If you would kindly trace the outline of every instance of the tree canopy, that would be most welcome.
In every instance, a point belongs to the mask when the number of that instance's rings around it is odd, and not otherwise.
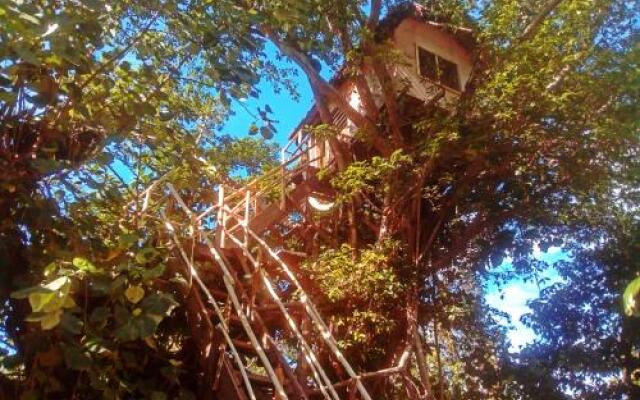
[[[212,384],[203,352],[214,328],[194,321],[199,312],[187,278],[175,265],[175,251],[163,235],[163,222],[152,214],[166,206],[144,191],[160,182],[171,182],[194,210],[214,203],[212,188],[222,183],[238,186],[273,169],[277,162],[273,133],[280,110],[273,104],[249,110],[248,134],[222,135],[223,124],[251,98],[269,104],[259,89],[264,82],[297,98],[297,85],[310,84],[320,121],[304,129],[329,141],[338,166],[317,175],[335,194],[336,209],[309,222],[312,240],[290,241],[288,248],[310,255],[301,266],[312,297],[331,326],[342,350],[360,372],[395,366],[407,344],[419,343],[422,354],[411,359],[402,379],[384,379],[369,388],[378,398],[473,399],[630,399],[640,396],[640,347],[638,235],[640,47],[638,43],[640,4],[619,0],[482,1],[430,0],[417,2],[344,0],[245,0],[43,1],[23,0],[0,3],[0,294],[3,304],[0,321],[0,397],[27,399],[64,398],[209,398]],[[400,59],[384,31],[389,20],[409,9],[451,31],[462,29],[473,31],[473,67],[470,80],[454,109],[442,109],[438,92],[432,102],[415,105],[390,76]],[[543,290],[524,320],[537,334],[536,341],[517,354],[510,353],[499,313],[483,301],[487,277],[535,279],[548,266],[533,257],[535,248],[561,247],[569,258],[554,265],[561,279]],[[356,127],[357,153],[338,139],[331,111],[338,108]],[[364,106],[358,110],[341,96],[332,77],[338,74],[354,81]],[[508,258],[513,265],[509,273],[497,268]],[[382,108],[375,105],[375,91],[382,92]]]

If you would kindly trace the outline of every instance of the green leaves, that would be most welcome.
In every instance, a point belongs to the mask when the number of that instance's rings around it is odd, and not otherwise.
[[[624,313],[629,316],[640,317],[640,276],[628,284],[623,294],[623,303]]]
[[[32,309],[32,313],[25,319],[29,322],[39,322],[42,330],[50,330],[56,327],[60,322],[65,309],[70,309],[76,307],[74,300],[70,295],[71,279],[66,276],[62,276],[44,285],[31,287],[18,291],[12,293],[12,297],[18,299],[28,298],[29,303]]]
[[[400,271],[396,268],[401,261],[402,255],[398,243],[390,240],[378,247],[372,246],[359,252],[354,259],[354,251],[349,245],[343,244],[338,250],[328,249],[321,253],[314,262],[305,265],[305,269],[313,274],[314,278],[323,290],[330,301],[339,302],[349,299],[353,301],[359,301],[365,299],[376,302],[389,301],[400,296],[403,290],[403,285],[398,275]]]
[[[265,40],[255,27],[271,25],[276,36],[287,40],[326,75],[346,59],[348,72],[359,73],[364,54],[344,55],[335,31],[344,29],[356,48],[376,33],[362,27],[367,17],[362,2],[308,1],[262,2],[247,10],[236,2],[160,2],[150,9],[148,2],[59,1],[54,8],[33,0],[0,4],[0,53],[5,57],[0,72],[0,102],[4,100],[2,127],[16,127],[0,160],[0,214],[1,264],[6,254],[26,256],[2,271],[10,276],[2,281],[17,282],[15,270],[42,284],[13,293],[16,297],[28,300],[34,312],[27,318],[44,329],[16,332],[25,348],[54,341],[65,344],[65,367],[32,363],[26,350],[24,362],[30,386],[55,388],[48,377],[69,376],[75,384],[40,398],[179,398],[178,389],[194,383],[192,364],[188,365],[189,378],[182,380],[177,365],[184,364],[190,325],[182,312],[167,318],[177,304],[169,294],[180,277],[166,276],[168,253],[160,224],[150,216],[163,200],[157,191],[147,198],[140,192],[162,175],[187,192],[194,209],[214,203],[209,190],[222,180],[247,177],[272,164],[274,148],[259,140],[235,140],[217,135],[228,113],[237,111],[238,100],[257,95],[264,82],[292,90],[289,67],[270,51],[264,51]],[[441,396],[455,398],[489,398],[494,382],[476,378],[487,371],[484,361],[492,357],[490,344],[476,340],[482,325],[456,325],[472,307],[466,303],[479,284],[470,278],[487,247],[508,247],[492,235],[505,214],[529,238],[526,223],[569,227],[572,217],[554,218],[563,205],[576,214],[597,203],[613,208],[620,203],[599,197],[611,172],[633,169],[624,157],[638,155],[637,147],[624,138],[637,135],[632,118],[637,90],[637,58],[622,59],[625,43],[601,44],[616,21],[602,19],[602,29],[595,26],[604,9],[616,10],[616,3],[565,1],[528,43],[511,44],[539,8],[536,2],[489,2],[488,13],[471,12],[456,1],[422,2],[438,21],[455,13],[455,25],[467,23],[462,15],[478,16],[480,70],[474,71],[474,90],[453,116],[407,104],[423,123],[416,130],[401,117],[407,148],[388,157],[370,157],[371,132],[359,132],[347,160],[357,160],[334,178],[340,204],[319,226],[318,242],[330,245],[305,270],[313,281],[313,293],[353,358],[380,357],[362,368],[386,364],[394,334],[405,330],[406,295],[416,281],[418,323],[435,321],[456,334],[441,336],[445,353],[444,374],[461,380]],[[418,264],[407,262],[407,251],[391,243],[374,244],[381,221],[399,236],[417,227],[424,228],[415,238],[434,245]],[[278,116],[266,105],[249,128],[250,134],[271,141]],[[349,233],[339,219],[348,211],[347,205],[355,207],[352,246],[336,247]],[[383,141],[387,142],[389,107],[382,107],[375,124]],[[335,138],[338,130],[322,124],[312,130],[317,140]],[[637,289],[625,294],[625,312],[637,315]],[[488,382],[481,397],[452,392]],[[421,222],[408,217],[415,202],[424,215]],[[392,63],[397,57],[365,58],[365,62]],[[599,221],[588,219],[582,226],[598,226],[611,215],[605,213]],[[176,359],[170,379],[159,370]],[[430,273],[444,279],[441,288],[429,281]],[[315,248],[292,238],[290,247]],[[464,381],[464,364],[474,369]],[[546,320],[558,322],[551,310]],[[426,289],[442,289],[437,297]],[[639,186],[625,181],[624,189]],[[420,326],[429,337],[431,327]],[[438,320],[437,311],[449,313]]]
[[[31,287],[30,287],[18,290],[11,293],[11,297],[15,299],[25,299],[34,294],[47,294],[51,293],[51,291],[42,287],[43,286],[33,286]]]
[[[393,187],[402,187],[405,179],[409,181],[411,177],[409,168],[411,167],[412,158],[400,149],[395,151],[388,158],[377,156],[372,157],[371,160],[353,162],[343,171],[331,179],[331,183],[339,192],[338,200],[344,202],[354,197],[355,195],[368,192],[377,192],[381,194],[389,190]]]
[[[64,360],[67,367],[73,370],[81,371],[85,371],[89,369],[92,365],[92,361],[89,355],[81,348],[73,346],[65,346],[63,349]]]
[[[155,293],[148,296],[144,299],[140,305],[141,309],[146,313],[152,315],[161,316],[163,317],[168,315],[178,304],[171,295],[163,293]]]
[[[31,322],[39,322],[42,330],[50,330],[56,327],[60,323],[63,310],[57,309],[49,312],[35,312],[26,317],[24,321]]]
[[[130,286],[125,290],[124,294],[128,301],[134,304],[138,303],[144,296],[145,292],[143,288],[139,285],[133,285],[135,286]]]
[[[145,338],[154,334],[157,327],[160,321],[154,316],[146,315],[132,317],[115,331],[115,338],[123,342],[127,342]]]
[[[134,233],[124,233],[118,237],[118,243],[119,247],[126,250],[133,246],[139,239],[138,235]]]
[[[72,262],[72,265],[76,267],[79,270],[83,272],[93,273],[97,272],[97,268],[89,261],[85,258],[81,257],[75,257]]]
[[[164,264],[157,264],[157,265],[151,268],[144,269],[141,273],[141,277],[144,282],[153,281],[154,279],[162,277],[164,274],[166,267]]]
[[[122,322],[120,326],[116,329],[115,336],[118,340],[125,342],[146,338],[154,334],[161,321],[178,305],[171,295],[160,293],[155,293],[146,297],[140,304],[139,308],[136,308],[131,314],[121,309],[119,318]]]
[[[335,327],[339,329],[337,333],[342,347],[360,355],[371,356],[381,349],[376,346],[383,346],[384,339],[392,330],[395,325],[395,320],[403,305],[399,300],[404,297],[407,286],[405,279],[410,275],[405,272],[403,248],[396,241],[388,240],[378,246],[371,246],[365,249],[356,251],[345,243],[338,249],[326,249],[315,259],[303,264],[303,269],[318,286],[324,298],[326,298],[333,311],[330,317]]]
[[[260,132],[262,136],[265,140],[269,140],[273,138],[274,135],[273,130],[269,125],[265,125],[260,128]]]
[[[148,247],[143,249],[136,253],[135,260],[137,263],[141,264],[145,264],[151,262],[159,253],[156,249],[151,247]]]
[[[96,325],[99,328],[103,327],[107,323],[107,319],[111,316],[111,309],[107,307],[102,306],[100,307],[96,307],[91,313],[89,318],[89,322]]]

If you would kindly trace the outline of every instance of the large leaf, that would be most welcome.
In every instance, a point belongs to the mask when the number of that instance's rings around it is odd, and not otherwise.
[[[15,299],[24,299],[28,297],[33,294],[47,294],[53,291],[41,286],[33,286],[18,290],[11,293],[11,297]]]
[[[624,311],[626,315],[640,317],[640,276],[631,282],[627,287],[624,292],[623,297],[623,301]]]
[[[44,330],[48,330],[52,329],[57,326],[60,322],[61,320],[62,310],[55,310],[57,311],[50,312],[45,315],[40,322],[41,322],[41,328]]]
[[[97,269],[90,261],[85,258],[81,257],[75,257],[72,262],[73,266],[84,272],[88,272],[92,273],[97,271]]]
[[[134,304],[138,303],[144,296],[145,292],[141,285],[133,285],[135,286],[130,286],[126,289],[124,294],[128,301]]]
[[[148,314],[159,315],[163,316],[169,314],[173,308],[175,308],[178,304],[171,295],[162,293],[157,293],[150,295],[143,300],[140,306],[144,312]]]
[[[137,316],[133,316],[117,329],[114,336],[119,340],[124,342],[133,341],[139,339],[143,339],[154,334],[158,326],[162,319],[162,317],[160,316],[145,314]]]

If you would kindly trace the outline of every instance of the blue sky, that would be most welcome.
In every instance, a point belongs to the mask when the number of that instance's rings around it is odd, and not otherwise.
[[[263,78],[257,87],[261,93],[258,99],[250,98],[243,102],[245,107],[249,108],[253,114],[257,114],[257,107],[263,107],[268,104],[273,111],[273,116],[278,122],[274,124],[277,130],[273,141],[282,146],[287,142],[289,135],[302,119],[313,103],[313,96],[310,87],[301,70],[297,68],[298,74],[295,82],[299,96],[298,100],[293,99],[289,92],[285,90],[276,93],[272,84]],[[251,122],[257,122],[237,101],[232,105],[235,115],[231,116],[220,132],[238,137],[246,136]],[[272,44],[267,44],[266,54],[268,58],[275,60],[277,51]],[[274,62],[283,67],[289,68],[296,67],[292,64],[279,62]],[[325,78],[329,73],[328,68],[323,68]]]
[[[532,310],[527,306],[527,302],[538,298],[541,290],[550,285],[560,281],[557,271],[552,266],[554,262],[570,259],[559,247],[550,247],[547,252],[542,252],[538,247],[534,251],[534,257],[547,263],[549,267],[539,275],[538,281],[544,281],[544,285],[532,280],[513,279],[499,287],[492,282],[488,282],[484,294],[487,304],[509,315],[511,321],[503,320],[503,324],[508,327],[508,338],[511,344],[510,351],[516,352],[536,338],[535,333],[521,322],[520,318]],[[511,260],[506,259],[496,270],[508,270],[512,268]]]

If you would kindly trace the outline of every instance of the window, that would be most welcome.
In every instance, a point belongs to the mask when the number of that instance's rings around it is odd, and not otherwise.
[[[418,46],[417,51],[419,72],[421,76],[441,84],[452,89],[459,91],[461,90],[458,74],[458,69],[456,64],[448,60],[442,58]]]
[[[434,81],[439,81],[437,71],[437,58],[434,54],[423,49],[418,46],[419,66],[419,71],[422,76]]]

